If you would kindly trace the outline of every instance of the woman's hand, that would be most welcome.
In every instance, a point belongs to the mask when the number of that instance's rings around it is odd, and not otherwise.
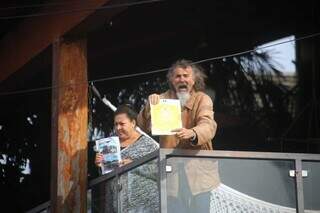
[[[128,158],[124,159],[122,159],[120,163],[120,166],[123,166],[132,162],[132,159]]]
[[[96,153],[95,159],[95,163],[97,167],[101,167],[102,165],[103,159],[103,155],[100,153]]]

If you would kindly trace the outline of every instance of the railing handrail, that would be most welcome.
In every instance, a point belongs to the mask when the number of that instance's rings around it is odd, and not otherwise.
[[[161,149],[160,151],[160,155],[163,155],[179,157],[205,157],[228,158],[234,158],[257,159],[263,159],[286,160],[294,160],[315,161],[319,161],[320,159],[320,154],[298,153],[291,153],[269,152],[264,152],[242,151],[236,151],[214,150],[195,150],[175,149]]]
[[[51,200],[47,201],[25,212],[28,213],[36,213],[44,210],[49,208],[50,206],[50,201]]]
[[[89,189],[105,181],[122,174],[137,167],[150,161],[158,157],[159,155],[159,150],[157,150],[144,156],[128,164],[124,165],[120,167],[117,167],[111,172],[96,178],[92,180],[88,183],[88,189]]]

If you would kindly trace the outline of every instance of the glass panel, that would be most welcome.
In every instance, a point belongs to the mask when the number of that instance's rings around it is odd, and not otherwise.
[[[91,189],[91,194],[88,199],[87,206],[88,204],[88,212],[99,213],[119,213],[121,212],[126,213],[130,212],[134,213],[138,212],[145,213],[159,213],[159,207],[158,168],[157,163],[158,159],[154,159],[119,176],[107,181],[106,183],[102,183],[95,186]]]
[[[202,212],[200,213],[209,212],[296,212],[295,182],[293,178],[289,177],[289,170],[294,169],[294,162],[289,161],[269,160],[224,159],[202,158],[189,158],[176,157],[167,159],[167,165],[172,165],[172,172],[167,173],[167,204],[168,212]]]
[[[304,212],[310,212],[306,210],[318,210],[314,212],[320,212],[320,201],[319,203],[320,197],[320,182],[319,184],[320,176],[320,162],[302,162],[302,166],[303,170],[307,170],[308,172],[308,176],[303,178],[304,199],[304,203],[306,211]]]
[[[91,197],[89,194],[89,198],[87,201],[88,208],[88,212],[97,213],[113,213],[118,212],[117,209],[117,198],[116,200],[117,194],[117,181],[116,177],[106,181],[102,183],[96,185],[90,190],[91,192]]]
[[[158,177],[159,177],[158,173],[157,158],[128,172],[120,176],[121,189],[119,195],[119,199],[121,212],[129,212],[136,213],[136,212],[159,213],[159,198]]]

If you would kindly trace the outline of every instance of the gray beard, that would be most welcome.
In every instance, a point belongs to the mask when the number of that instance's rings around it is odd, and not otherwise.
[[[191,95],[187,92],[177,92],[176,94],[178,98],[180,101],[181,107],[184,107],[188,100],[189,100],[190,96]]]

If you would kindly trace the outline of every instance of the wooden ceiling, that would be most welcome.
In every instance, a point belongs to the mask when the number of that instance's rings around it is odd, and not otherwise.
[[[46,15],[37,17],[1,20],[0,42],[0,62],[2,67],[8,60],[2,61],[1,57],[5,57],[7,50],[3,44],[10,36],[11,47],[15,46],[15,42],[19,44],[24,38],[19,30],[22,23],[29,22],[33,23],[42,21],[41,35],[38,28],[24,29],[27,35],[37,35],[37,38],[29,40],[35,44],[42,39],[42,34],[54,34],[53,30],[54,26],[59,25],[59,33],[66,38],[81,37],[86,36],[88,40],[88,53],[89,75],[93,78],[119,73],[119,70],[115,71],[110,70],[106,73],[102,67],[116,67],[122,64],[120,68],[126,73],[131,72],[136,72],[135,68],[141,67],[141,64],[154,68],[167,66],[159,63],[168,63],[176,57],[212,57],[250,49],[260,44],[290,35],[306,35],[316,31],[319,23],[319,9],[315,9],[318,3],[314,0],[307,3],[301,1],[297,2],[272,0],[268,1],[232,0],[223,1],[209,0],[169,0],[129,6],[126,3],[138,3],[142,1],[96,1],[97,10],[93,13],[78,12],[73,9],[79,5],[64,1],[33,1],[36,5],[63,4],[63,10],[72,11],[67,17],[76,17],[74,22],[68,22],[65,14],[57,15],[52,19]],[[20,67],[10,67],[8,73],[1,73],[0,91],[12,90],[18,87],[26,87],[25,78],[34,79],[41,72],[46,72],[45,76],[50,80],[51,53],[49,39],[46,45],[40,47],[34,52],[32,57],[23,60]],[[1,16],[12,16],[21,14],[21,9],[17,8],[10,11],[1,9]],[[12,7],[12,1],[1,1],[1,8]],[[32,48],[26,46],[18,52],[30,52]],[[15,0],[13,5],[23,5],[22,1]],[[27,14],[33,14],[42,10],[37,8]],[[49,7],[51,11],[56,11],[55,7]],[[129,63],[132,70],[126,69]],[[82,8],[93,8],[86,5]],[[64,24],[69,25],[61,30]],[[15,58],[18,54],[10,56]]]

